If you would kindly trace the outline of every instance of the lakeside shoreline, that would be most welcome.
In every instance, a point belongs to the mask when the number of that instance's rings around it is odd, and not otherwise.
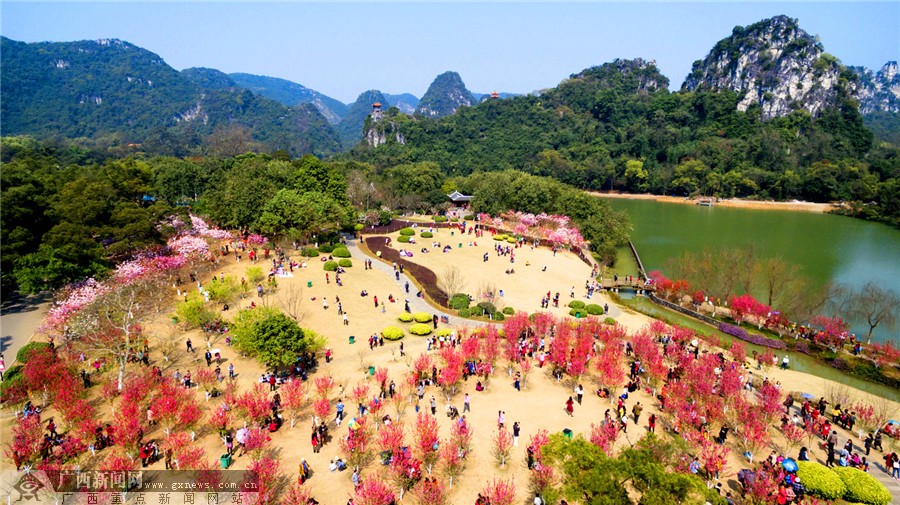
[[[715,200],[715,206],[750,209],[798,211],[816,213],[828,213],[841,207],[835,204],[799,201],[795,200],[782,202],[767,200],[762,201],[733,198],[729,199],[719,199]],[[680,197],[650,194],[646,193],[637,194],[633,193],[585,191],[587,194],[603,198],[609,198],[639,200],[650,200],[659,202],[695,205],[697,200]]]

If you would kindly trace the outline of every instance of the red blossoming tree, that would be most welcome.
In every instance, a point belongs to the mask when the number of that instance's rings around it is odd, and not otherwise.
[[[513,438],[509,431],[504,427],[499,429],[497,433],[492,438],[492,453],[502,469],[510,455],[513,443]]]
[[[433,466],[439,456],[439,437],[437,421],[434,416],[420,411],[417,416],[413,434],[415,447],[417,456],[423,461],[429,474],[432,473]]]
[[[354,505],[389,505],[395,501],[395,495],[389,486],[379,479],[375,478],[366,478],[360,485],[356,487],[355,494]]]
[[[495,479],[491,481],[483,488],[482,493],[489,501],[490,505],[511,505],[515,499],[515,485],[513,479]]]

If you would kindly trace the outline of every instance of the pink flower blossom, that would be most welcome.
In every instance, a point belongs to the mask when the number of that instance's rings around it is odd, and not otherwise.
[[[169,247],[178,254],[186,256],[197,255],[202,255],[207,253],[209,249],[208,243],[202,238],[190,236],[183,236],[168,242]]]

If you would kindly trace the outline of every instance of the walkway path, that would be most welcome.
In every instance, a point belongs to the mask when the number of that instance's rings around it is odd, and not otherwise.
[[[449,320],[449,326],[454,327],[464,324],[470,326],[486,326],[486,322],[465,319],[438,309],[430,305],[422,298],[410,293],[407,298],[412,312],[424,312],[441,316],[446,316]],[[373,259],[372,268],[383,272],[391,278],[394,278],[394,271],[392,266],[379,258],[371,257],[358,248],[357,240],[349,236],[345,235],[346,245],[352,257],[360,261],[364,261],[367,259]],[[402,292],[405,283],[409,282],[411,290],[415,289],[415,284],[405,273],[401,273],[398,281],[396,281]]]

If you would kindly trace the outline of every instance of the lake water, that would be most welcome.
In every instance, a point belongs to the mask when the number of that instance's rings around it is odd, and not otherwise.
[[[831,282],[858,288],[872,280],[884,288],[900,290],[900,230],[886,225],[842,216],[795,211],[763,210],[700,206],[642,200],[611,199],[606,199],[614,209],[627,211],[634,227],[631,238],[647,270],[665,270],[667,260],[685,251],[698,252],[709,248],[754,246],[759,256],[772,257],[780,254],[786,261],[801,266],[803,274],[814,284],[821,285]],[[878,340],[893,339],[898,332],[876,327],[873,338]],[[857,335],[865,334],[867,327],[853,327]]]

